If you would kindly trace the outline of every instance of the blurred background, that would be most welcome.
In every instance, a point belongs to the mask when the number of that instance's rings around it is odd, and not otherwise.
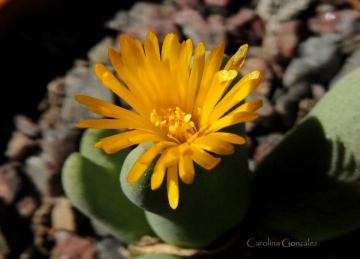
[[[13,115],[21,113],[35,120],[39,117],[38,105],[45,95],[47,84],[56,77],[61,76],[72,66],[75,59],[86,58],[87,51],[103,37],[109,33],[104,26],[105,21],[110,20],[119,9],[127,9],[136,1],[113,1],[107,0],[99,2],[92,2],[81,0],[72,1],[68,0],[0,0],[0,84],[3,90],[1,106],[1,125],[0,140],[1,150],[5,150],[6,144],[14,128],[13,121]],[[3,151],[0,155],[0,162],[6,161]]]
[[[73,94],[86,94],[127,106],[104,89],[93,74],[93,65],[99,62],[108,64],[107,51],[108,47],[119,48],[116,39],[121,35],[129,35],[143,41],[149,30],[155,31],[161,41],[168,32],[177,33],[181,41],[190,37],[195,45],[202,41],[208,49],[224,41],[227,55],[233,54],[241,44],[248,43],[250,47],[247,59],[240,73],[244,75],[256,69],[262,71],[263,83],[248,99],[262,98],[264,105],[259,111],[261,118],[246,125],[250,169],[260,161],[267,149],[279,141],[286,132],[299,122],[339,79],[360,65],[360,0],[187,0],[117,1],[105,0],[92,2],[83,0],[0,0],[0,86],[1,92],[0,157],[0,259],[67,258],[126,258],[126,245],[113,238],[99,226],[75,209],[64,195],[60,180],[61,167],[67,156],[77,150],[82,131],[73,127],[76,122],[91,116],[85,108],[74,102]],[[305,250],[286,250],[285,254],[260,250],[250,251],[244,246],[235,249],[227,258],[291,258],[360,258],[359,254],[342,255],[355,247],[359,240],[359,233],[355,233],[343,241],[336,240],[325,245],[327,250],[320,252]]]

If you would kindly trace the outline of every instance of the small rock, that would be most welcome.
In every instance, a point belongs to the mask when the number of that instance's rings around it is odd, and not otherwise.
[[[64,230],[72,232],[76,231],[76,219],[73,209],[72,205],[68,199],[63,197],[61,197],[56,199],[56,201],[52,210],[51,216],[52,228],[56,230]]]
[[[169,21],[172,17],[177,11],[174,6],[169,6],[151,3],[141,2],[136,2],[132,7],[129,12],[129,27],[140,27],[147,24],[151,23],[157,20],[161,20],[163,22]]]
[[[47,255],[49,254],[54,245],[54,232],[51,228],[51,212],[55,199],[53,198],[49,198],[45,196],[42,200],[42,202],[35,212],[32,218],[31,225],[31,229],[33,233],[33,243],[37,250],[41,252],[42,254]]]
[[[272,133],[262,138],[258,138],[259,144],[256,148],[254,152],[253,158],[255,163],[259,163],[270,149],[277,143],[282,139],[283,135],[282,133]]]
[[[98,63],[109,64],[108,51],[108,49],[114,45],[114,41],[113,38],[109,37],[106,37],[101,40],[101,41],[91,48],[89,52],[87,54],[88,60],[89,58],[90,64],[94,65]]]
[[[323,85],[317,84],[312,84],[311,87],[312,94],[313,98],[317,101],[321,99],[326,93],[327,92],[325,87]]]
[[[181,9],[198,9],[202,1],[200,0],[174,0],[175,4]]]
[[[97,251],[98,259],[126,259],[129,257],[126,255],[125,248],[125,244],[122,243],[116,239],[115,238],[107,237],[108,238],[104,238],[96,243],[95,247]]]
[[[28,196],[26,196],[21,199],[21,200],[17,202],[15,206],[18,213],[22,218],[31,218],[37,208],[38,204],[36,199],[34,197]]]
[[[114,96],[112,92],[108,89],[103,86],[101,82],[96,76],[94,72],[92,67],[74,67],[67,72],[65,76],[65,81],[64,87],[65,97],[62,101],[61,112],[60,116],[61,122],[65,123],[67,128],[75,128],[75,124],[80,121],[85,119],[92,118],[97,118],[102,117],[88,110],[87,106],[79,104],[74,98],[75,95],[85,95],[92,96],[105,101],[110,102],[114,102]]]
[[[13,203],[16,199],[18,194],[19,193],[22,186],[22,181],[19,175],[18,169],[16,165],[12,163],[8,163],[0,166],[0,206],[5,205],[9,205]],[[0,212],[2,211],[1,207],[0,208]]]
[[[40,134],[40,128],[38,124],[37,124],[31,119],[27,116],[25,115],[19,114],[14,116],[14,122],[15,128],[19,131],[23,133],[29,137],[34,138],[39,136]]]
[[[317,101],[311,98],[305,98],[299,102],[299,106],[297,118],[295,122],[295,124],[299,124],[303,119],[311,110],[315,105],[316,105]]]
[[[267,60],[273,61],[279,63],[285,63],[289,60],[294,57],[297,51],[298,45],[300,41],[304,38],[305,34],[305,26],[303,21],[299,20],[292,20],[281,23],[276,30],[273,35],[266,36],[263,42],[264,55]]]
[[[209,30],[210,40],[211,44],[207,47],[216,47],[218,46],[220,42],[224,42],[226,46],[227,44],[227,32],[225,24],[225,19],[223,16],[216,14],[211,14],[207,19]]]
[[[282,23],[280,28],[278,30],[278,42],[280,50],[281,56],[283,59],[288,60],[294,57],[296,53],[299,42],[304,38],[305,32],[305,25],[303,21],[301,20],[293,20]]]
[[[70,153],[77,150],[82,133],[82,131],[76,128],[68,129],[64,127],[62,128],[58,127],[58,128],[43,130],[43,138],[39,141],[43,152],[41,154],[42,159],[49,168],[48,174],[53,176],[59,173],[65,160]]]
[[[348,9],[341,10],[335,11],[330,11],[318,14],[314,17],[310,18],[308,21],[308,26],[310,30],[314,33],[322,34],[329,33],[336,33],[340,34],[344,36],[352,35],[360,33],[360,12],[356,10]]]
[[[96,252],[94,242],[66,231],[56,231],[54,236],[55,238],[55,246],[51,252],[51,259],[96,259]]]
[[[299,51],[299,57],[291,60],[284,74],[283,81],[283,86],[289,87],[300,82],[309,82],[323,84],[327,84],[330,79],[337,73],[341,66],[342,62],[342,57],[339,51],[338,43],[341,35],[325,34],[318,37],[310,37],[300,44]]]
[[[173,22],[169,20],[168,21],[158,20],[154,20],[146,24],[133,26],[132,26],[125,29],[123,31],[120,35],[124,35],[129,36],[133,38],[138,39],[142,42],[144,42],[149,32],[150,31],[154,32],[157,36],[159,40],[159,42],[161,45],[165,37],[168,33],[173,33],[177,35],[178,35],[180,41],[182,38],[181,34],[179,30]],[[120,50],[118,42],[119,41],[116,41],[116,48],[119,52]]]
[[[25,172],[26,174],[30,179],[32,181],[36,188],[42,195],[49,196],[51,192],[50,187],[48,183],[50,178],[48,173],[49,169],[48,167],[42,159],[38,156],[31,156],[25,160]]]
[[[249,8],[242,8],[235,14],[226,19],[226,27],[228,32],[230,36],[234,42],[241,42],[239,41],[245,42],[249,44],[255,44],[260,43],[264,34],[264,24],[256,14],[254,10]]]
[[[211,38],[209,34],[207,21],[202,17],[200,13],[194,10],[189,9],[185,9],[176,13],[174,16],[174,23],[182,27],[183,32],[188,38],[192,39],[194,45],[196,45],[201,42],[203,42],[207,48],[208,44],[212,44]]]
[[[251,58],[247,58],[242,67],[239,73],[243,76],[253,71],[258,70],[260,71],[262,79],[263,79],[261,84],[255,91],[265,96],[269,97],[273,89],[272,88],[272,83],[274,79],[274,74],[273,70],[270,65],[265,59],[256,57],[249,57]]]
[[[259,163],[262,159],[266,153],[274,144],[273,142],[266,142],[261,144],[260,144],[257,146],[253,156],[254,160],[255,163]]]
[[[263,39],[262,44],[264,56],[265,59],[276,63],[280,61],[281,59],[281,54],[280,49],[278,45],[278,37],[275,35],[266,35]]]
[[[120,32],[124,29],[129,26],[129,15],[128,11],[122,10],[120,10],[115,13],[114,18],[106,22],[104,26],[105,26],[105,28],[113,30]]]
[[[280,117],[282,124],[285,129],[290,129],[294,124],[296,120],[298,115],[299,103],[302,99],[310,97],[312,93],[311,87],[311,83],[302,82],[304,83],[298,83],[294,85],[284,94],[278,97],[275,102],[275,109]]]
[[[241,8],[236,14],[229,17],[226,21],[227,28],[230,34],[231,33],[233,35],[238,35],[239,33],[237,32],[239,29],[240,28],[251,22],[256,16],[256,14],[254,10],[249,8]]]
[[[233,0],[204,0],[205,4],[219,7],[224,8],[228,8],[233,2]]]
[[[32,139],[23,133],[19,131],[14,131],[7,145],[7,148],[5,152],[5,156],[12,160],[22,161],[23,160],[28,156],[34,153],[39,150],[39,146],[38,142]]]
[[[0,258],[2,259],[6,259],[10,253],[10,248],[8,246],[6,239],[1,230],[0,228]]]
[[[48,96],[47,97],[47,101],[50,107],[61,107],[62,104],[65,96],[65,78],[61,77],[58,77],[51,81],[47,86],[47,92]]]

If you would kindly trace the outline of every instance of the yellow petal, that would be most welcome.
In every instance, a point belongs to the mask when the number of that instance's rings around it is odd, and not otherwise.
[[[178,169],[176,164],[175,166],[168,167],[167,176],[167,187],[168,199],[170,206],[172,209],[176,209],[178,207],[179,199],[179,193],[178,174]]]
[[[196,139],[192,144],[196,144],[199,148],[218,154],[223,155],[229,155],[234,153],[234,146],[228,142],[224,141],[220,139],[213,138],[209,135],[206,135]]]
[[[131,146],[137,144],[153,141],[166,141],[165,137],[160,135],[156,134],[149,133],[138,130],[133,130],[128,132],[122,133],[102,139],[94,145],[98,148],[103,148],[105,152],[110,154]]]
[[[239,103],[255,90],[261,83],[260,72],[258,71],[254,71],[241,79],[223,98],[214,108],[209,118],[208,123],[211,123],[215,121],[225,114],[229,110]]]
[[[233,113],[235,113],[245,111],[250,112],[254,112],[258,109],[263,105],[263,101],[260,99],[254,99],[256,100],[252,100],[243,104],[234,110],[230,112]]]
[[[98,78],[102,72],[101,80],[105,87],[109,88],[112,91],[130,105],[131,107],[144,116],[148,116],[148,115],[150,111],[145,107],[143,103],[136,98],[115,76],[102,64],[97,64],[95,67],[95,72],[98,76]]]
[[[197,118],[197,113],[196,109],[203,106],[206,97],[210,86],[215,74],[219,69],[223,59],[224,49],[224,42],[220,43],[220,44],[218,48],[212,48],[209,54],[206,59],[205,64],[204,70],[203,74],[202,79],[198,93],[196,97],[195,104],[193,112],[194,117]]]
[[[89,106],[90,110],[100,115],[107,117],[115,118],[127,121],[133,125],[130,128],[144,129],[146,131],[160,132],[158,128],[138,114],[131,111],[99,99],[93,97],[81,95],[76,95],[75,98],[79,103]],[[77,127],[87,127],[81,124],[77,124]],[[117,128],[122,128],[121,126]],[[115,127],[110,127],[113,128]]]
[[[122,128],[133,129],[140,129],[135,124],[128,121],[123,120],[111,119],[87,119],[76,124],[76,127],[81,128],[86,128],[105,129],[118,129]]]
[[[128,175],[127,180],[128,183],[134,183],[138,181],[144,173],[149,166],[147,164],[143,164],[139,162],[139,159],[133,166],[131,170]]]
[[[140,157],[138,161],[141,163],[149,165],[158,154],[164,150],[164,148],[177,145],[177,144],[173,142],[161,141],[152,146]]]
[[[229,143],[236,144],[240,145],[245,143],[246,142],[245,138],[242,137],[236,134],[225,132],[216,132],[206,135],[212,138],[218,139],[229,142]]]
[[[187,113],[191,113],[193,111],[195,99],[197,93],[200,86],[201,80],[203,73],[205,61],[205,46],[201,43],[200,42],[197,46],[195,51],[193,65],[191,69],[189,81],[188,92],[186,100],[185,110]]]
[[[229,70],[233,69],[239,71],[241,68],[245,60],[248,50],[248,44],[243,44],[238,50],[230,59],[225,66],[224,70]]]
[[[213,109],[216,104],[221,98],[225,92],[228,88],[233,79],[237,76],[238,73],[234,70],[226,71],[228,70],[221,70],[223,71],[218,71],[215,75],[208,92],[203,106],[200,114],[199,121],[199,127],[202,127],[207,121]]]
[[[208,170],[209,170],[215,167],[221,160],[221,158],[216,158],[211,155],[207,152],[200,148],[195,144],[192,144],[191,147],[192,148],[194,152],[192,156],[191,154],[191,158],[198,164],[202,167]]]
[[[189,68],[190,66],[190,64],[192,56],[193,49],[193,47],[194,49],[193,44],[191,39],[187,39],[186,41],[187,55],[188,59],[187,57],[187,64]]]
[[[194,181],[195,173],[193,162],[193,161],[190,156],[185,155],[181,155],[179,161],[179,175],[182,181],[187,184],[191,184]]]
[[[146,50],[146,45],[151,44],[153,48],[152,49],[154,52],[157,60],[160,60],[160,57],[159,44],[157,36],[151,31],[149,31],[146,38],[144,45],[145,51],[147,56],[149,54]]]
[[[185,155],[188,156],[193,154],[193,152],[189,144],[187,142],[185,143],[184,143],[180,145],[179,145],[178,149],[181,155]]]
[[[165,164],[166,167],[174,166],[174,165],[178,164],[179,160],[180,154],[178,147],[179,146],[176,146],[168,148],[168,152],[166,157]]]
[[[237,113],[233,113],[229,114],[214,122],[207,131],[206,133],[209,133],[217,131],[221,129],[235,124],[254,120],[258,118],[260,116],[256,113],[250,112],[239,112]]]
[[[181,48],[179,56],[178,73],[178,85],[181,107],[185,107],[186,103],[188,86],[189,80],[190,71],[190,67],[188,63],[188,57],[186,41],[181,44]]]
[[[160,157],[157,162],[154,168],[153,173],[151,177],[151,189],[154,190],[158,189],[161,185],[163,181],[165,175],[166,169],[165,163],[167,154],[168,153],[168,149],[166,149]]]

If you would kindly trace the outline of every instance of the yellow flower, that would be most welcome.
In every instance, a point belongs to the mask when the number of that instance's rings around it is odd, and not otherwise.
[[[219,131],[228,126],[253,120],[259,117],[255,112],[262,104],[262,100],[255,100],[239,105],[261,82],[259,70],[245,76],[228,91],[228,87],[236,76],[245,59],[248,47],[244,44],[229,60],[223,70],[219,70],[224,56],[224,43],[212,49],[206,58],[205,46],[201,43],[197,45],[193,56],[193,45],[190,39],[180,43],[176,34],[168,34],[165,38],[160,52],[158,40],[154,33],[149,32],[143,46],[140,41],[124,36],[120,37],[121,53],[109,48],[109,58],[116,72],[126,85],[125,87],[102,63],[95,66],[95,73],[104,85],[128,103],[134,111],[128,110],[110,103],[89,96],[77,95],[76,100],[85,105],[93,112],[108,118],[84,120],[76,125],[81,128],[113,129],[126,128],[131,130],[105,138],[96,143],[95,147],[104,149],[106,153],[113,153],[130,146],[146,142],[156,143],[142,155],[134,165],[127,178],[128,183],[137,182],[154,159],[160,155],[151,177],[151,190],[160,188],[166,173],[168,198],[171,208],[176,209],[179,201],[179,178],[188,185],[193,182],[195,174],[193,162],[206,169],[212,169],[222,160],[212,154],[229,155],[234,152],[234,144],[244,144],[246,139],[235,134]]]

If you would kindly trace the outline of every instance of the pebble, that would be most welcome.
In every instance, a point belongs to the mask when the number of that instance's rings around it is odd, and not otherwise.
[[[182,27],[183,34],[187,37],[192,39],[194,45],[196,46],[198,43],[203,42],[208,49],[209,50],[208,44],[212,44],[208,29],[208,25],[206,21],[202,15],[198,12],[190,9],[185,9],[187,10],[182,10],[178,12],[174,15],[174,21],[177,25]]]
[[[342,9],[344,10],[330,11],[320,13],[313,17],[308,20],[308,24],[309,30],[315,33],[319,34],[336,33],[340,34],[345,37],[345,36],[352,35],[360,33],[360,12],[356,10],[350,9]]]
[[[32,217],[36,210],[38,205],[38,202],[35,197],[29,196],[25,196],[15,204],[16,209],[20,217],[24,218],[29,219]]]
[[[200,8],[201,2],[203,1],[199,0],[174,0],[175,4],[181,9],[196,9]]]
[[[127,259],[128,257],[125,250],[125,244],[116,239],[112,237],[106,237],[96,243],[95,247],[97,252],[98,258],[99,259]]]
[[[65,230],[71,232],[75,232],[77,229],[76,223],[76,219],[71,202],[66,198],[64,197],[60,197],[56,199],[54,206],[51,213],[51,221],[52,225],[51,227],[56,230]]]
[[[74,67],[67,72],[64,79],[64,100],[63,98],[60,114],[61,121],[60,122],[65,124],[68,129],[75,128],[75,124],[80,121],[89,118],[100,118],[101,116],[95,114],[88,109],[87,106],[81,104],[77,102],[74,98],[75,95],[86,95],[95,97],[102,100],[110,102],[114,102],[114,96],[112,92],[108,89],[103,86],[101,82],[96,76],[93,70],[93,67]]]
[[[96,259],[96,251],[95,247],[94,242],[88,239],[82,237],[70,232],[64,231],[56,231],[54,235],[55,239],[55,245],[51,252],[51,259],[74,259],[72,258],[81,259]]]
[[[22,181],[18,171],[20,169],[13,163],[7,163],[0,166],[0,212],[3,211],[2,207],[10,205],[14,203],[21,189],[22,185]]]
[[[51,193],[49,183],[49,178],[50,178],[48,173],[49,169],[48,167],[40,156],[31,156],[26,159],[24,163],[25,167],[25,173],[30,179],[38,191],[44,196],[49,196]]]
[[[17,114],[19,115],[15,115],[13,119],[15,128],[19,131],[23,133],[29,137],[32,138],[38,137],[40,134],[41,133],[39,125],[32,120],[32,119],[27,116],[22,114]]]
[[[35,140],[34,140],[23,133],[19,131],[14,131],[7,145],[7,147],[4,154],[9,159],[15,161],[22,161],[28,156],[35,153],[35,152],[39,150],[39,143]]]
[[[291,60],[285,71],[283,79],[283,86],[289,87],[300,82],[310,82],[314,83],[327,84],[332,77],[338,72],[342,64],[342,54],[339,52],[338,43],[341,37],[336,34],[325,34],[320,36],[313,36],[308,38],[300,44],[298,57]]]
[[[88,59],[91,65],[91,67],[98,63],[109,64],[110,62],[108,56],[108,49],[112,47],[114,44],[114,39],[111,37],[105,37],[99,42],[94,46],[91,48],[87,54]]]

